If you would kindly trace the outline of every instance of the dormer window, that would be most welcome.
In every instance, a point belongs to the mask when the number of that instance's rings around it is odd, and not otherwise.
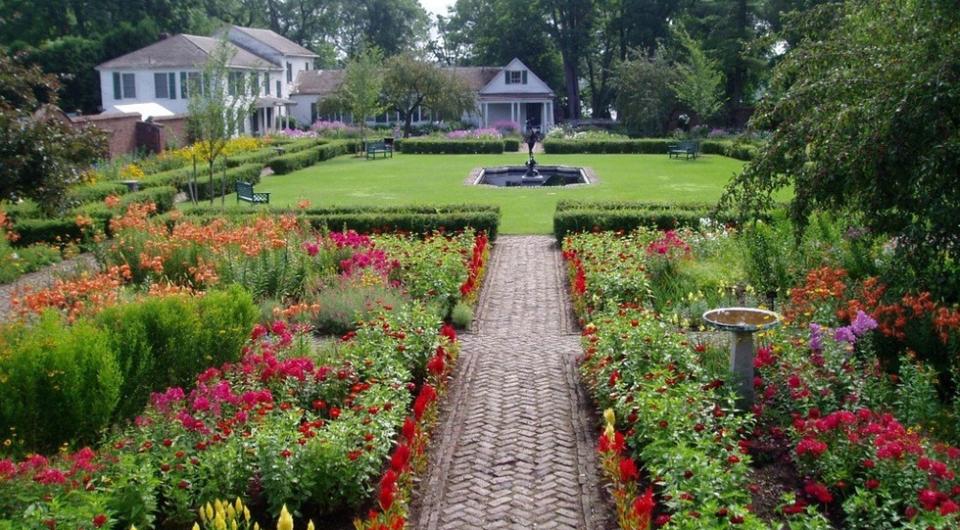
[[[506,84],[527,84],[527,70],[509,70],[505,72],[505,80]]]

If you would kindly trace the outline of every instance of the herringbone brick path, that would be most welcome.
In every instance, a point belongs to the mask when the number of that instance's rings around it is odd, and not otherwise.
[[[421,530],[452,529],[540,528],[601,529],[609,528],[609,508],[600,491],[594,448],[594,426],[589,399],[579,386],[574,362],[581,349],[564,287],[561,259],[552,238],[535,236],[501,237],[496,242],[472,334],[462,334],[462,354],[442,413],[428,475],[420,485],[410,523]]]

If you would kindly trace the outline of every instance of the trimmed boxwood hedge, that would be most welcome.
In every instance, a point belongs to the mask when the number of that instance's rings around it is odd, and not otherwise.
[[[521,142],[519,139],[513,138],[507,138],[503,140],[504,146],[504,152],[514,152],[519,151]]]
[[[48,219],[39,218],[18,220],[14,223],[13,230],[19,235],[19,239],[13,244],[17,246],[27,246],[39,243],[59,244],[78,239],[83,235],[80,228],[76,223],[76,219],[63,217]]]
[[[235,192],[235,183],[239,181],[254,184],[259,184],[262,165],[258,163],[253,163],[225,170],[219,170],[214,173],[212,186],[208,174],[204,174],[198,177],[197,188],[197,200],[206,200],[220,196],[223,189],[229,195]],[[189,185],[185,181],[179,189],[189,195]]]
[[[491,238],[495,238],[498,230],[500,215],[499,207],[483,205],[451,205],[449,206],[423,206],[367,207],[356,206],[321,208],[312,208],[305,211],[276,208],[267,208],[233,209],[223,212],[218,208],[194,207],[186,212],[185,218],[206,219],[221,216],[237,218],[253,215],[265,215],[289,213],[293,212],[305,217],[314,227],[335,230],[351,229],[361,233],[371,233],[401,231],[418,234],[424,234],[439,230],[456,231],[469,227],[487,232]]]
[[[121,195],[127,192],[127,186],[118,182],[108,181],[93,184],[77,186],[69,189],[67,192],[67,198],[69,203],[75,205],[102,201],[107,197],[111,195]]]
[[[549,154],[583,154],[588,153],[601,154],[666,154],[669,146],[678,142],[678,140],[669,138],[641,138],[635,139],[577,140],[555,139],[548,139],[543,142],[545,152]],[[717,154],[745,161],[751,160],[759,153],[759,147],[755,145],[724,140],[705,140],[700,142],[700,151],[705,154]]]
[[[702,218],[709,218],[725,223],[736,221],[736,216],[729,212],[715,212],[715,205],[708,203],[682,203],[676,204],[649,202],[572,201],[560,201],[554,215],[554,235],[560,242],[567,234],[588,231],[630,231],[640,227],[652,227],[665,230],[682,227],[699,227]]]
[[[356,142],[351,140],[338,140],[340,141],[327,142],[308,149],[298,151],[273,158],[267,164],[275,174],[286,174],[305,167],[342,155],[352,152],[356,146]]]
[[[396,145],[399,151],[409,154],[499,154],[505,151],[505,140],[468,139],[458,140],[425,137],[423,138],[408,138],[396,141]]]

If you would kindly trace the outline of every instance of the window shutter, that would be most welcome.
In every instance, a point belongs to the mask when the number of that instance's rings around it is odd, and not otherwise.
[[[170,99],[177,99],[176,80],[176,73],[168,73],[168,86]]]
[[[116,101],[122,99],[121,82],[121,76],[119,72],[113,72],[112,76],[113,82],[113,97]]]
[[[167,98],[166,89],[166,75],[159,73],[154,73],[155,93],[155,98]]]
[[[270,74],[269,72],[265,72],[264,76],[264,91],[266,96],[270,96]]]
[[[522,84],[526,85],[528,81],[528,72],[525,70],[523,70],[522,73]]]
[[[180,95],[181,99],[187,99],[189,96],[189,91],[187,87],[188,82],[187,73],[185,72],[180,72]]]
[[[504,71],[505,77],[505,84],[511,84],[511,72],[509,71]]]

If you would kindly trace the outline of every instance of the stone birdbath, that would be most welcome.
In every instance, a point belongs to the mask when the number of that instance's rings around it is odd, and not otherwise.
[[[753,386],[755,347],[753,337],[754,333],[776,326],[780,321],[780,315],[774,312],[755,308],[737,307],[711,309],[704,313],[702,317],[705,322],[718,329],[731,332],[731,348],[730,369],[737,379],[738,391],[739,396],[738,407],[747,411],[754,403],[754,390]]]

